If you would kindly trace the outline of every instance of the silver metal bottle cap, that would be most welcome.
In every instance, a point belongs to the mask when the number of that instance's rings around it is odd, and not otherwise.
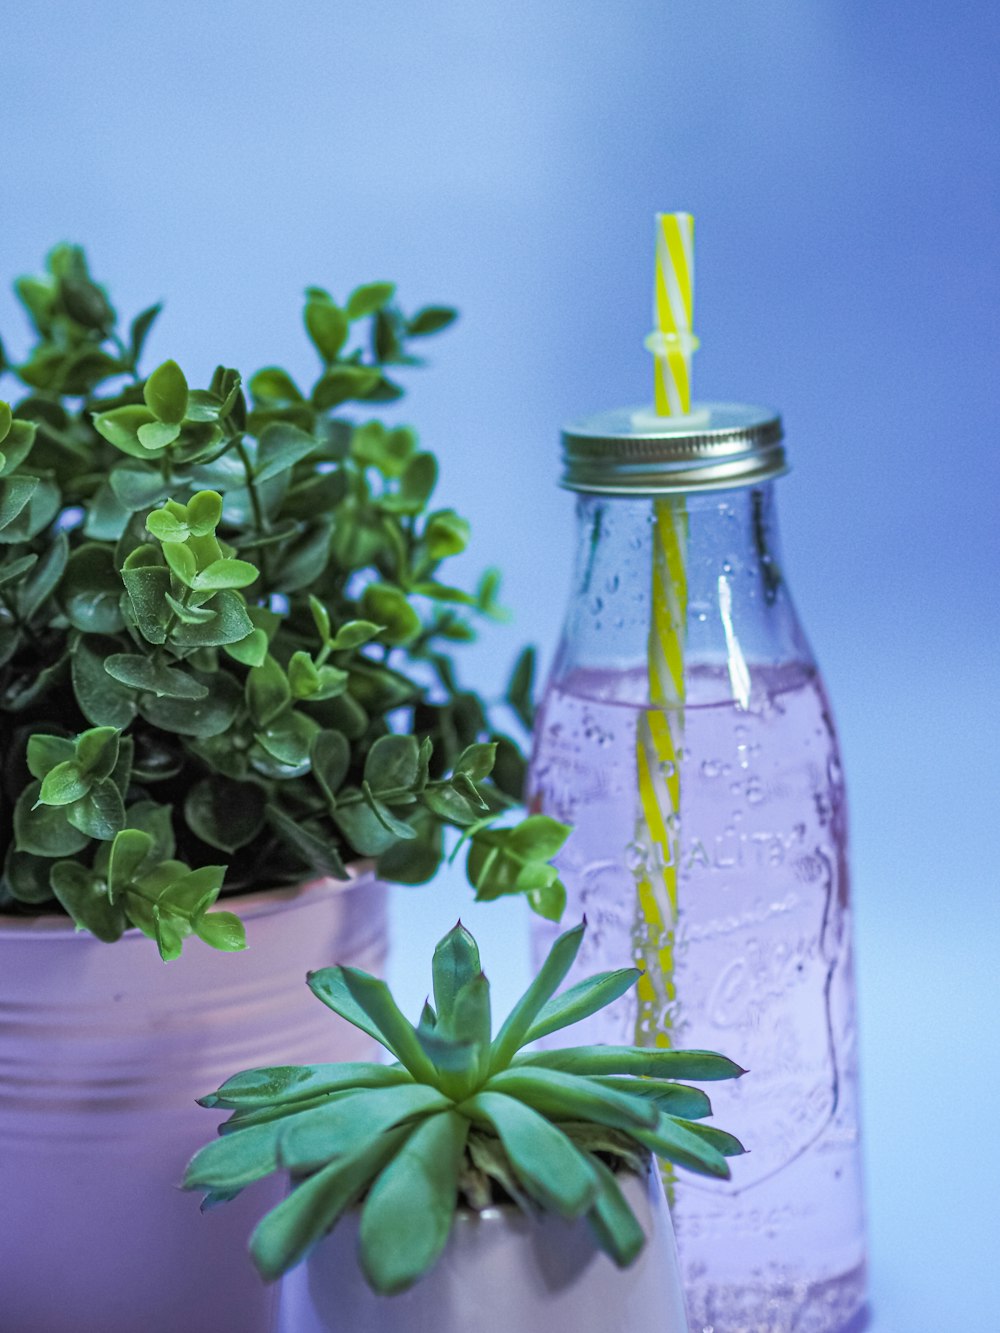
[[[727,489],[757,484],[788,471],[780,414],[766,408],[742,404],[708,403],[697,405],[684,417],[661,418],[651,408],[619,409],[567,424],[562,433],[564,471],[561,485],[571,490],[605,494],[659,494]]]

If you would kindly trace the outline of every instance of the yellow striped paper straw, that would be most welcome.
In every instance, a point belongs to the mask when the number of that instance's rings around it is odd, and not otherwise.
[[[691,401],[691,357],[698,344],[692,332],[693,290],[693,217],[688,213],[657,214],[656,221],[655,285],[654,313],[655,331],[646,342],[654,357],[654,401],[657,414],[664,417],[688,414]]]
[[[681,804],[681,770],[685,693],[684,662],[688,595],[686,569],[687,513],[683,496],[664,496],[654,502],[651,619],[647,649],[650,707],[640,718],[637,731],[637,769],[641,814],[636,838],[641,850],[637,880],[636,956],[644,971],[637,989],[636,1043],[642,1045],[671,1046],[676,995],[674,947],[678,908],[679,823]],[[693,218],[686,213],[656,215],[655,330],[646,343],[654,355],[655,412],[664,418],[690,412],[691,356],[698,343],[691,331],[693,299]]]

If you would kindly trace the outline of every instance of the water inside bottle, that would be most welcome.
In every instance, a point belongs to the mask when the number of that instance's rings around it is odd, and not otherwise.
[[[678,896],[675,954],[676,1000],[667,1002],[659,1022],[674,1047],[719,1049],[751,1072],[737,1082],[708,1085],[717,1124],[738,1135],[750,1152],[731,1161],[732,1181],[719,1183],[678,1171],[673,1211],[693,1330],[712,1333],[843,1333],[864,1300],[864,1243],[858,1134],[856,1053],[844,794],[836,737],[821,681],[811,663],[751,668],[747,706],[734,703],[725,666],[690,665],[683,719],[680,819],[672,819]],[[559,865],[569,894],[564,923],[587,916],[589,929],[570,981],[628,963],[635,955],[638,798],[635,749],[646,672],[577,670],[550,685],[539,716],[530,782],[533,806],[576,826]],[[631,1044],[636,1036],[636,1002],[632,993],[586,1022],[578,1040]],[[535,929],[536,964],[546,952],[558,928],[539,921]]]

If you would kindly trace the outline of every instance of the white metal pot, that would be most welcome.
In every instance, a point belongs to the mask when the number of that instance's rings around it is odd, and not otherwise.
[[[551,1215],[536,1223],[509,1205],[479,1213],[460,1211],[444,1254],[433,1270],[409,1291],[394,1297],[376,1296],[364,1282],[357,1261],[358,1212],[347,1216],[298,1269],[284,1278],[277,1323],[278,1333],[484,1333],[617,1333],[625,1329],[646,1329],[661,1333],[689,1333],[671,1221],[657,1171],[644,1178],[622,1175],[623,1190],[647,1235],[647,1244],[631,1268],[620,1270],[596,1247],[585,1219],[570,1223]]]
[[[274,1293],[258,1280],[245,1252],[254,1221],[280,1197],[280,1183],[265,1182],[227,1206],[199,1216],[197,1197],[177,1188],[189,1157],[212,1136],[220,1117],[194,1103],[233,1072],[255,1066],[371,1058],[375,1045],[320,1004],[305,987],[305,970],[344,961],[380,975],[387,951],[386,888],[365,870],[347,884],[327,880],[225,901],[247,925],[248,951],[227,955],[189,940],[180,959],[163,965],[152,942],[133,930],[111,945],[75,931],[66,917],[0,918],[0,1328],[6,1333],[179,1333],[265,1333],[271,1326]]]

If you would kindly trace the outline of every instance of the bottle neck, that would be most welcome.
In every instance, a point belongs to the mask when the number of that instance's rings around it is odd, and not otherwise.
[[[578,542],[569,612],[554,672],[556,683],[593,697],[637,704],[653,701],[691,705],[733,701],[749,709],[758,694],[771,695],[814,671],[812,655],[791,602],[779,549],[773,482],[751,488],[663,497],[580,496],[577,507]],[[683,661],[683,684],[671,692],[663,655]]]

